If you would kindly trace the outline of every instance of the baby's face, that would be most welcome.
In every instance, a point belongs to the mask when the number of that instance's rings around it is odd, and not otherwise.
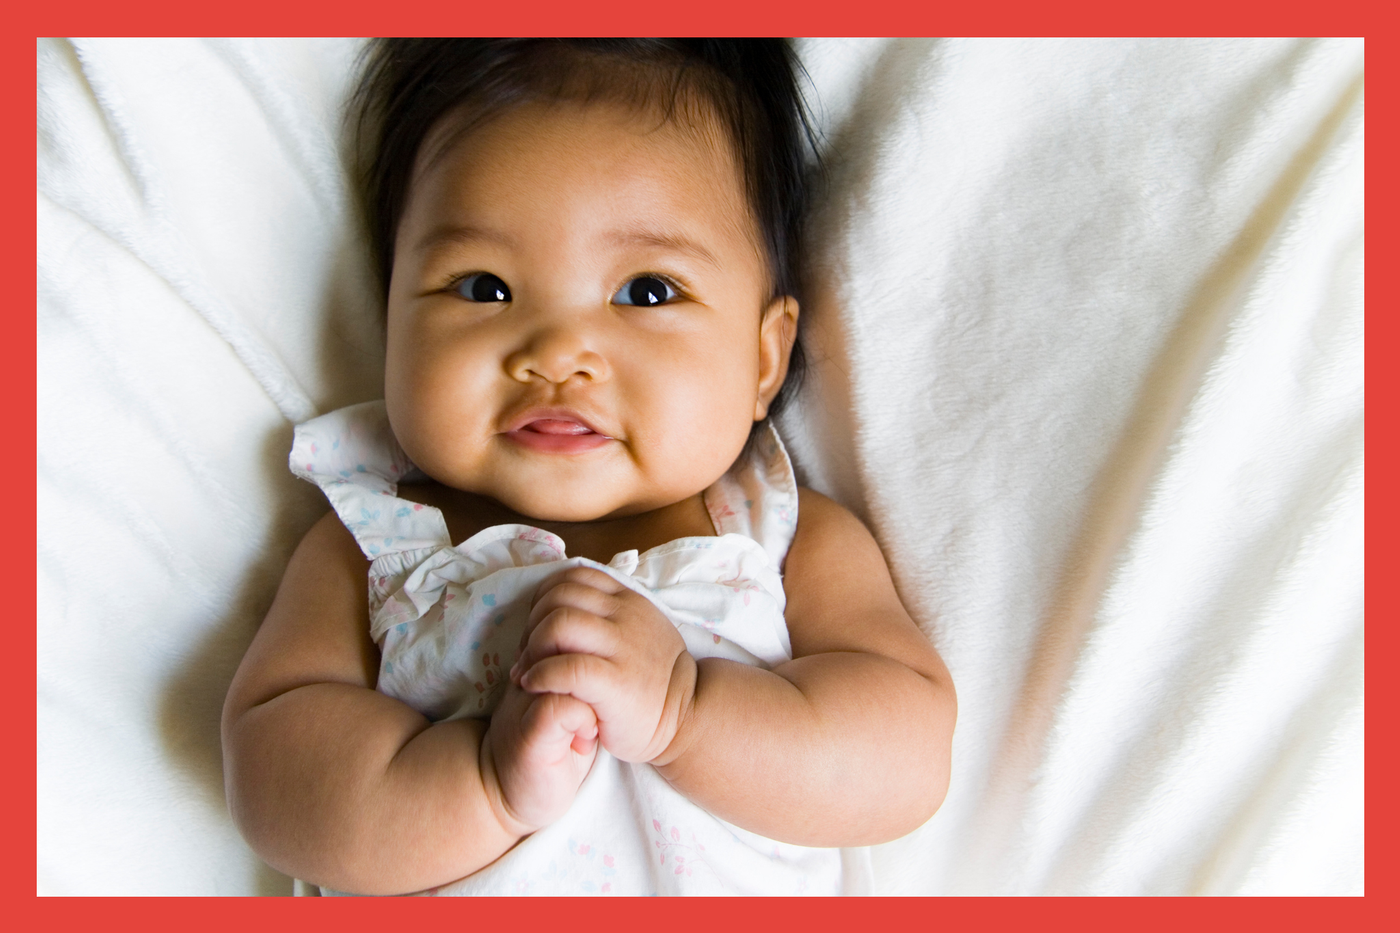
[[[414,462],[434,479],[455,488],[491,497],[527,517],[576,522],[633,514],[676,503],[705,489],[728,469],[781,384],[795,327],[796,305],[790,299],[768,300],[768,275],[734,158],[717,137],[607,104],[525,105],[469,135],[416,175],[398,234],[388,305],[386,400],[395,435]]]

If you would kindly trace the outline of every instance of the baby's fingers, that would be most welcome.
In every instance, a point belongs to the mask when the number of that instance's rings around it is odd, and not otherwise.
[[[610,616],[618,607],[618,600],[612,589],[604,589],[594,585],[600,578],[614,584],[614,588],[621,588],[610,578],[590,568],[575,568],[571,571],[551,577],[548,588],[542,587],[536,592],[527,621],[526,635],[549,614],[562,608],[574,608],[604,617]],[[574,572],[588,570],[591,575],[587,577]]]
[[[556,588],[569,584],[575,584],[593,589],[601,594],[612,595],[628,589],[608,574],[593,567],[576,566],[547,577],[537,588],[532,598],[532,604],[536,604]]]
[[[521,688],[532,693],[570,696],[586,704],[601,704],[614,694],[616,668],[606,659],[590,654],[558,654],[540,660],[522,674],[520,681]]]
[[[521,735],[525,744],[532,749],[542,765],[555,763],[570,749],[585,756],[593,751],[598,733],[597,721],[593,709],[585,703],[569,695],[546,693],[535,698],[521,720]]]
[[[510,671],[511,682],[520,683],[520,675],[529,670],[543,659],[555,655],[577,653],[610,656],[616,650],[617,634],[614,624],[594,614],[568,605],[553,611],[528,633],[525,643]]]

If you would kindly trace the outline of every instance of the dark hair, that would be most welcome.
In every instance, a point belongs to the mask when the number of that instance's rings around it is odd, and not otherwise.
[[[790,44],[784,39],[506,39],[424,38],[373,40],[363,53],[361,78],[351,101],[350,120],[373,259],[383,295],[387,294],[394,256],[394,243],[419,153],[430,132],[452,113],[452,134],[442,141],[443,146],[518,105],[537,100],[613,100],[657,110],[668,121],[681,109],[698,118],[708,106],[729,134],[768,258],[773,296],[800,296],[803,226],[809,198],[808,153],[816,157],[815,133],[796,79],[801,67]],[[794,344],[787,381],[769,408],[776,415],[801,382],[806,363],[800,339]]]

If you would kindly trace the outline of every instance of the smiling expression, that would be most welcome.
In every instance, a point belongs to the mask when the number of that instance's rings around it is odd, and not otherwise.
[[[524,104],[461,139],[434,160],[421,159],[397,236],[388,310],[385,399],[396,438],[421,470],[448,487],[490,497],[527,518],[571,522],[640,514],[701,493],[732,465],[784,378],[798,311],[794,300],[770,298],[770,278],[734,157],[718,133],[603,103]]]

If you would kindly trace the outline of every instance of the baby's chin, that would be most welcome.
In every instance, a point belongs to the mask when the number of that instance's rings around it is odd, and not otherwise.
[[[708,483],[691,490],[687,485],[675,484],[663,489],[609,489],[600,484],[583,483],[581,488],[560,484],[551,488],[541,483],[522,488],[514,484],[480,491],[526,523],[550,523],[575,524],[607,522],[642,516],[678,505],[702,492]]]
[[[643,514],[661,507],[644,504],[628,503],[619,504],[600,501],[582,501],[578,498],[561,502],[557,498],[528,496],[522,497],[499,496],[493,497],[502,506],[525,520],[534,522],[576,524],[606,521]]]

